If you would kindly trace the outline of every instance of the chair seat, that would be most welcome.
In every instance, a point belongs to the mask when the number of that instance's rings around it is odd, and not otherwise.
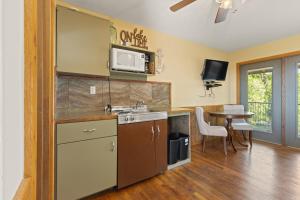
[[[221,126],[209,126],[206,134],[202,134],[204,135],[215,136],[219,136],[226,137],[227,135],[227,131],[225,127]]]
[[[248,131],[252,131],[253,129],[252,125],[248,124],[250,123],[244,122],[240,122],[242,123],[232,123],[233,130],[241,130],[241,131],[243,130]]]

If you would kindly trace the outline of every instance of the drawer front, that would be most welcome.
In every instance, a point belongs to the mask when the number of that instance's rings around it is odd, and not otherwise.
[[[77,142],[59,145],[57,147],[57,200],[72,200],[79,199],[112,187],[116,186],[117,180],[117,136],[101,138]]]
[[[74,123],[58,124],[57,127],[57,144],[59,144],[78,141],[83,140],[105,137],[117,135],[117,123],[116,119],[112,119],[114,120],[104,120],[98,121],[82,122]]]

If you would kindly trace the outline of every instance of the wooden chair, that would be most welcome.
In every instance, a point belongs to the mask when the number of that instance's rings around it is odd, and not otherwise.
[[[224,152],[226,156],[227,154],[227,145],[226,138],[228,134],[226,128],[222,126],[211,126],[205,122],[204,117],[204,111],[202,107],[197,107],[196,110],[196,116],[199,129],[200,133],[203,135],[202,144],[202,150],[204,153],[205,149],[205,137],[210,136],[214,136],[223,137],[224,147]]]

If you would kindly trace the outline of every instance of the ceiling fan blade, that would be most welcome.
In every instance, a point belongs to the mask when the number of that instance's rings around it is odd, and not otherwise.
[[[215,20],[215,23],[219,23],[225,21],[228,13],[229,11],[229,9],[227,9],[219,7]]]
[[[197,0],[183,0],[179,2],[170,7],[170,10],[174,12],[175,12],[180,9],[194,2],[195,1]]]

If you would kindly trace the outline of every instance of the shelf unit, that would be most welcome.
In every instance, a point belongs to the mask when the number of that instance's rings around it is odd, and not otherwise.
[[[151,72],[147,73],[134,72],[124,71],[114,70],[110,69],[110,72],[113,73],[122,74],[133,75],[144,76],[148,76],[155,75],[155,52],[150,51],[143,49],[138,48],[129,46],[125,46],[116,44],[112,44],[111,47],[112,48],[116,48],[126,50],[133,51],[146,54],[147,55],[150,57],[149,65],[149,71]],[[152,70],[150,70],[151,67]]]
[[[188,163],[191,162],[191,143],[190,124],[190,113],[188,112],[181,112],[183,113],[178,113],[169,115],[168,118],[169,130],[169,134],[172,132],[180,132],[189,136],[188,159],[182,160],[170,165],[168,165],[168,170],[175,168]]]

